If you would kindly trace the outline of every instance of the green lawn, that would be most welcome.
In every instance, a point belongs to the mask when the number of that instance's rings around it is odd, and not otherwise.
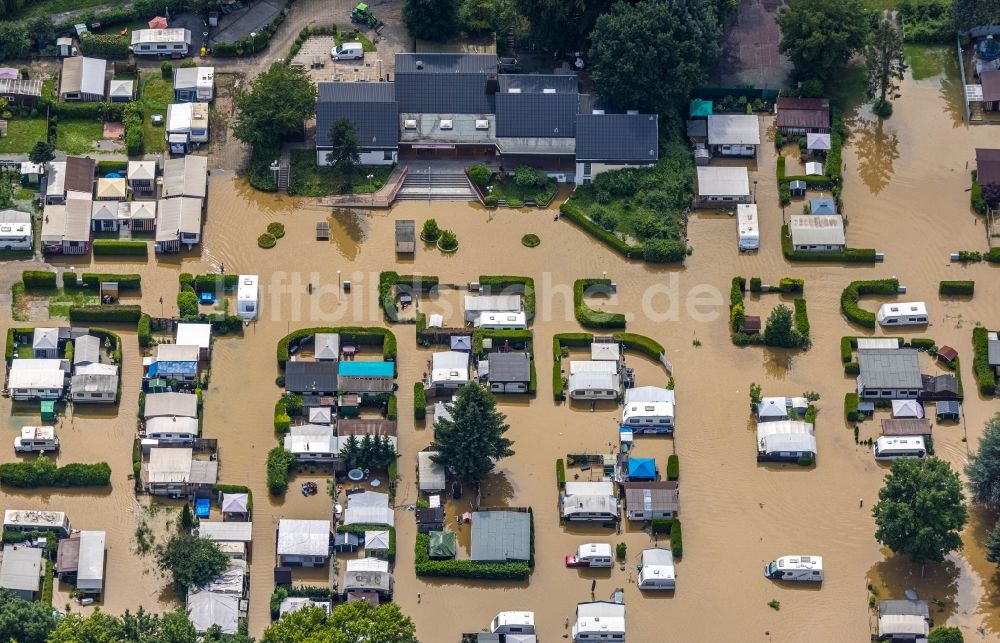
[[[557,188],[556,182],[553,178],[546,182],[545,186],[537,186],[523,187],[517,184],[513,176],[502,176],[495,173],[489,187],[493,188],[486,193],[510,204],[513,200],[515,207],[518,203],[523,204],[528,201],[539,203],[548,203],[555,195]]]
[[[93,142],[103,138],[103,124],[95,120],[60,120],[57,124],[57,133],[56,148],[70,154],[83,154],[94,150]]]
[[[8,133],[6,137],[0,138],[0,153],[12,154],[30,152],[35,143],[46,140],[46,122],[44,118],[36,118],[34,119],[13,119],[8,121]]]
[[[957,76],[957,62],[954,51],[948,47],[942,46],[911,44],[904,44],[904,52],[906,61],[909,66],[914,80],[921,80],[934,77],[945,73],[954,72]]]
[[[343,173],[327,166],[317,167],[315,150],[292,150],[290,167],[292,186],[288,193],[300,196],[318,197],[341,193],[341,186],[347,181]],[[367,194],[382,188],[392,170],[392,166],[361,166],[355,169],[350,181],[350,193],[359,194]],[[370,185],[366,177],[370,174],[374,175]]]
[[[49,297],[48,313],[51,318],[68,318],[70,308],[74,306],[95,305],[100,304],[100,297],[81,292],[67,293],[61,289],[56,293]]]
[[[370,41],[362,32],[341,32],[339,30],[335,38],[335,44],[340,45],[346,42],[361,42],[364,52],[373,52],[377,51],[375,44]]]
[[[151,123],[151,111],[147,109],[145,112],[143,126],[143,133],[144,149],[146,153],[155,153],[166,151],[165,130],[165,125],[155,126]]]
[[[159,72],[153,72],[143,74],[141,100],[148,109],[165,111],[168,105],[174,102],[174,97],[172,85],[172,81],[162,78]]]

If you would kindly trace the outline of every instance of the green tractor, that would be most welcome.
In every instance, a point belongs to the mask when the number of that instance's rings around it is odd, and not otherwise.
[[[383,24],[371,13],[367,4],[365,3],[358,3],[351,13],[351,21],[360,25],[366,26],[369,28],[376,29]]]

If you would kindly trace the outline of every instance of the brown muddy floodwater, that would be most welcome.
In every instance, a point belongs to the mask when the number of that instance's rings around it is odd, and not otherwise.
[[[156,264],[118,264],[114,268],[143,273],[143,307],[173,313],[178,273],[218,269],[261,274],[263,317],[241,337],[217,341],[205,404],[204,435],[220,439],[220,480],[250,485],[256,497],[249,630],[258,636],[267,625],[276,523],[280,517],[323,518],[331,512],[330,496],[301,497],[294,481],[285,499],[268,498],[264,480],[265,453],[275,444],[271,414],[278,394],[275,344],[288,330],[314,325],[383,323],[375,292],[379,270],[438,275],[442,283],[465,284],[483,274],[531,275],[539,291],[535,326],[538,397],[502,400],[517,454],[503,461],[484,489],[484,504],[534,507],[537,566],[527,584],[417,580],[413,572],[414,525],[410,511],[397,511],[396,600],[415,621],[422,641],[455,641],[462,631],[479,631],[500,610],[534,610],[541,638],[557,640],[579,601],[608,596],[617,586],[625,588],[629,640],[866,641],[871,623],[866,582],[875,584],[883,598],[899,596],[909,587],[936,601],[935,621],[960,626],[969,641],[1000,638],[1000,584],[980,545],[994,518],[973,510],[962,551],[921,571],[878,547],[870,511],[885,473],[843,420],[842,398],[854,385],[842,372],[837,342],[842,335],[859,334],[838,314],[839,293],[850,280],[896,275],[909,289],[906,299],[927,300],[933,325],[912,333],[955,347],[964,358],[965,422],[935,429],[936,452],[960,470],[986,421],[1000,406],[977,396],[971,366],[971,328],[1000,326],[994,269],[987,265],[950,265],[949,252],[988,248],[983,222],[970,215],[966,190],[975,147],[1000,147],[1000,128],[963,126],[955,117],[954,82],[942,77],[905,82],[892,119],[879,123],[864,110],[852,117],[844,195],[848,244],[886,252],[885,263],[877,266],[789,265],[780,254],[781,213],[774,184],[774,146],[764,145],[755,167],[763,249],[757,255],[738,255],[735,220],[727,215],[695,213],[688,228],[694,252],[683,269],[627,262],[548,211],[490,211],[464,203],[403,202],[390,211],[334,213],[330,242],[314,240],[315,223],[330,213],[294,199],[256,195],[230,174],[213,171],[202,253]],[[552,333],[579,330],[572,313],[572,282],[605,274],[618,284],[618,297],[599,306],[629,314],[629,330],[660,340],[674,369],[679,409],[676,438],[639,438],[638,454],[656,458],[661,471],[673,451],[680,454],[685,548],[676,594],[642,596],[635,587],[635,565],[651,537],[628,525],[621,535],[596,527],[560,527],[552,462],[570,451],[606,452],[617,440],[618,409],[553,404],[550,380]],[[147,557],[136,560],[133,537],[146,499],[135,501],[128,481],[139,372],[135,334],[126,334],[125,394],[117,414],[79,411],[62,425],[63,461],[109,460],[115,473],[111,492],[103,495],[3,493],[0,506],[64,508],[76,527],[108,529],[110,554],[105,610],[172,607],[172,594]],[[726,294],[735,274],[772,283],[784,276],[804,277],[814,345],[807,353],[732,347],[727,334]],[[748,409],[749,383],[759,382],[768,396],[819,392],[818,466],[811,470],[757,465]],[[400,506],[416,502],[416,453],[432,441],[429,425],[413,426],[411,384],[423,374],[430,351],[416,348],[413,325],[398,325]],[[413,260],[397,261],[393,241],[394,219],[430,219],[456,232],[461,247],[451,256],[421,246]],[[777,585],[762,578],[761,565],[781,554],[814,553],[826,557],[826,579],[821,589]],[[588,540],[629,544],[627,569],[590,574],[563,568],[563,556]],[[972,301],[943,300],[936,294],[938,280],[975,279],[980,285]],[[444,291],[424,308],[460,321],[461,292]],[[273,250],[259,250],[254,240],[272,220],[286,224],[288,233]],[[666,376],[659,364],[632,355],[640,384],[662,385]],[[748,297],[748,310],[765,316],[778,300],[769,295]],[[29,418],[17,414],[5,420],[5,441]],[[541,237],[541,246],[527,250],[519,241],[529,231]],[[337,295],[338,274],[353,283],[352,294]],[[297,576],[304,582],[323,582],[325,570]],[[875,431],[878,422],[867,422],[862,438]],[[322,475],[305,473],[299,479],[323,480]],[[762,132],[771,130],[771,118],[763,117]],[[148,521],[166,523],[163,512]],[[779,599],[780,612],[766,604]]]

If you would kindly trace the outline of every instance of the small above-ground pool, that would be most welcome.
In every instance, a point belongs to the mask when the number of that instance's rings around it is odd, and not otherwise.
[[[105,175],[105,178],[112,179],[124,178],[122,175],[116,172],[112,172]]]
[[[355,482],[362,480],[364,477],[364,471],[358,468],[350,470],[347,475],[348,479]]]
[[[198,518],[208,518],[210,515],[210,499],[206,498],[196,499],[195,506],[195,513]]]

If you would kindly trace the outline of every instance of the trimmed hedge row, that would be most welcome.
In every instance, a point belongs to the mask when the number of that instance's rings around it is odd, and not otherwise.
[[[148,243],[144,241],[127,241],[99,239],[92,242],[92,248],[94,256],[139,256],[146,257],[148,254]]]
[[[562,347],[581,347],[588,346],[593,340],[593,334],[589,333],[563,333],[553,335],[553,390],[554,400],[557,402],[565,400],[561,370]]]
[[[564,459],[560,458],[556,460],[556,474],[557,486],[560,490],[564,489],[566,480],[565,464]]]
[[[810,324],[807,313],[806,302],[805,298],[794,298],[794,327],[808,342],[810,334]]]
[[[861,417],[859,410],[859,405],[860,401],[858,393],[854,392],[845,394],[844,407],[845,419],[850,422],[855,422],[860,421]]]
[[[651,533],[659,535],[669,534],[671,530],[673,519],[667,518],[661,518],[657,519],[650,520],[651,528]]]
[[[512,562],[482,562],[478,561],[449,559],[439,560],[429,558],[429,536],[425,533],[417,533],[414,546],[415,569],[417,577],[443,577],[494,580],[525,580],[529,577],[531,570],[529,563],[520,561]]]
[[[672,522],[670,533],[670,540],[672,553],[675,558],[683,558],[682,528],[680,518],[674,518]]]
[[[354,524],[337,526],[336,531],[339,533],[352,533],[361,536],[363,540],[366,531],[389,531],[389,547],[386,554],[386,559],[391,563],[395,563],[396,553],[396,530],[391,526],[372,524]]]
[[[621,239],[612,233],[602,228],[595,223],[577,206],[567,202],[560,205],[560,216],[567,219],[581,228],[587,233],[628,259],[643,259],[645,250],[643,246],[634,246]]]
[[[415,382],[413,387],[414,393],[414,416],[415,420],[420,421],[424,420],[426,416],[427,399],[423,382]]]
[[[396,336],[390,330],[377,327],[346,327],[316,327],[297,330],[284,337],[277,343],[276,356],[279,367],[283,369],[289,358],[289,347],[292,342],[296,342],[304,338],[313,336],[318,333],[335,333],[340,334],[342,342],[354,342],[365,345],[381,345],[383,358],[388,361],[395,361],[397,354]]]
[[[152,346],[153,343],[151,327],[151,317],[149,314],[143,313],[138,321],[137,330],[138,340],[140,347],[144,348]]]
[[[521,276],[501,275],[479,275],[480,290],[488,290],[492,295],[495,288],[501,291],[509,290],[519,291],[522,296],[523,309],[528,319],[533,319],[536,311],[536,298],[533,278]]]
[[[112,359],[115,364],[122,364],[122,341],[119,335],[107,329],[95,327],[88,328],[88,334],[96,337],[101,340],[102,346],[110,340],[111,345]],[[120,394],[121,382],[119,384],[119,396]]]
[[[574,311],[577,322],[583,327],[597,329],[612,329],[625,328],[626,324],[625,314],[620,313],[609,313],[592,309],[585,303],[584,298],[588,291],[597,290],[601,292],[611,292],[611,281],[607,279],[579,279],[574,282],[573,292],[574,300]]]
[[[861,295],[893,295],[897,294],[899,286],[898,280],[894,278],[877,280],[857,281],[852,282],[842,291],[841,300],[841,310],[848,320],[866,328],[874,329],[876,324],[876,314],[859,307],[858,302]]]
[[[53,461],[43,455],[31,460],[0,464],[0,485],[17,488],[64,487],[102,487],[110,484],[111,468],[106,462],[91,464],[73,463],[57,467]]]
[[[74,306],[69,309],[69,320],[76,322],[108,322],[137,323],[142,315],[141,307],[137,305],[92,305],[88,306]]]
[[[840,339],[840,348],[842,363],[846,364],[852,361],[853,355],[853,351],[856,341],[856,337],[845,336]]]
[[[128,292],[141,290],[141,275],[133,273],[124,274],[106,273],[84,273],[80,276],[82,283],[77,282],[78,274],[66,270],[63,274],[63,288],[67,290],[86,291],[96,293],[100,293],[100,286],[102,282],[117,282],[120,291]]]
[[[974,281],[970,280],[960,281],[948,281],[947,280],[939,282],[939,294],[946,295],[951,295],[972,296],[974,293]]]
[[[633,350],[653,359],[658,360],[665,352],[665,348],[660,344],[651,338],[641,335],[633,333],[614,333],[612,336],[614,340],[621,343],[625,348]]]
[[[972,330],[973,350],[973,369],[979,391],[983,396],[995,396],[997,384],[995,372],[989,364],[988,349],[988,330],[984,327],[977,327]]]
[[[288,487],[288,478],[289,472],[295,461],[295,456],[285,450],[283,446],[279,445],[274,447],[268,452],[266,472],[267,482],[269,492],[273,495],[281,495],[285,493]]]
[[[799,294],[803,292],[805,283],[803,279],[799,278],[794,278],[787,277],[779,279],[779,290],[781,293],[792,294]]]
[[[675,481],[679,480],[679,456],[676,454],[672,454],[668,456],[667,465],[667,477],[668,481]]]
[[[488,338],[493,339],[495,344],[497,341],[524,342],[529,343],[533,341],[533,331],[525,329],[523,330],[495,330],[478,328],[473,331],[472,339],[473,355],[479,355],[483,353],[483,339]]]
[[[223,274],[219,273],[196,275],[189,273],[181,273],[179,276],[179,283],[182,290],[189,289],[199,292],[219,292],[220,279],[223,292],[235,292],[238,285],[239,275],[235,274]]]
[[[41,290],[50,290],[57,288],[57,276],[55,272],[47,271],[39,271],[27,270],[22,273],[22,281],[26,291]]]
[[[782,249],[785,258],[791,261],[845,263],[876,263],[876,250],[872,248],[846,248],[842,251],[824,252],[796,251],[792,243],[788,226],[783,224],[781,233]]]

